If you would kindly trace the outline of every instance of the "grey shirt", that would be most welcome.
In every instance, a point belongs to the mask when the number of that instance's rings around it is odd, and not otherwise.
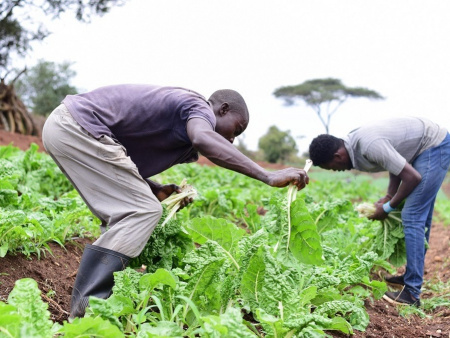
[[[422,153],[426,150],[439,145],[444,139],[449,131],[426,118],[416,117],[406,117],[404,118],[395,118],[383,120],[368,124],[352,131],[343,139],[354,168],[361,171],[370,172],[388,171],[394,175],[398,175],[403,169],[406,163],[411,163]]]

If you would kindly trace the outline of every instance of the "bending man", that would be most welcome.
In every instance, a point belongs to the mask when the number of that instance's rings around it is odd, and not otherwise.
[[[140,254],[163,213],[160,202],[181,189],[174,184],[162,185],[149,179],[176,164],[197,161],[199,152],[217,165],[240,173],[275,187],[284,187],[292,182],[300,190],[310,181],[304,170],[292,168],[271,172],[265,170],[238,151],[232,143],[246,128],[249,122],[249,115],[245,101],[240,94],[232,90],[218,90],[208,100],[198,93],[184,88],[147,85],[114,85],[100,88],[87,93],[67,96],[48,118],[43,129],[43,142],[47,151],[78,191],[90,209],[102,222],[102,234],[92,245],[88,245],[84,250],[72,294],[70,319],[84,315],[89,296],[108,298],[113,285],[113,272],[124,269],[130,259]],[[184,200],[182,207],[193,201]]]
[[[320,135],[313,140],[309,147],[310,157],[315,165],[328,170],[347,170],[354,169],[366,172],[389,171],[389,180],[387,194],[376,203],[376,211],[371,219],[382,220],[405,199],[405,203],[402,212],[407,258],[406,271],[404,275],[386,278],[387,282],[403,285],[402,291],[385,293],[384,298],[391,302],[420,306],[420,294],[423,281],[424,265],[426,249],[424,244],[429,238],[435,199],[449,168],[450,162],[450,135],[446,129],[424,118],[409,117],[385,120],[365,125],[351,132],[343,139],[328,135]]]

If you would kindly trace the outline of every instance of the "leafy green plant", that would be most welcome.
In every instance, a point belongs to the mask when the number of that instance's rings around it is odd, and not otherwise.
[[[389,213],[385,219],[378,222],[380,225],[374,236],[373,246],[372,250],[378,253],[381,258],[387,260],[395,266],[398,267],[404,265],[406,262],[406,249],[404,239],[403,225],[401,215],[402,205],[395,210]],[[368,203],[362,203],[356,207],[361,217],[370,217],[375,211],[375,205]]]
[[[41,337],[45,338],[50,337],[57,332],[60,326],[50,320],[50,313],[47,309],[48,305],[42,301],[36,281],[29,278],[26,278],[16,281],[15,286],[8,297],[8,305],[0,301],[0,332],[10,337]]]
[[[84,336],[139,337],[145,336],[204,337],[264,337],[325,336],[325,331],[336,330],[346,334],[364,330],[369,321],[363,302],[370,298],[379,299],[386,290],[386,283],[370,279],[376,268],[393,269],[383,252],[389,252],[385,243],[380,244],[379,223],[359,217],[353,206],[355,194],[366,200],[376,199],[382,189],[362,175],[347,176],[343,179],[329,178],[313,181],[293,199],[290,189],[272,189],[251,179],[217,167],[209,168],[196,165],[175,166],[155,178],[162,182],[179,182],[186,178],[195,185],[199,195],[192,204],[181,210],[163,226],[159,223],[139,257],[132,260],[131,267],[115,274],[115,283],[112,296],[105,300],[92,297],[85,316],[56,329],[44,309],[38,310],[41,300],[35,297],[36,314],[48,334],[72,337]],[[96,234],[98,222],[59,170],[45,154],[39,154],[34,147],[27,154],[9,146],[0,148],[0,204],[0,255],[19,250],[29,255],[46,250],[48,241],[56,241],[62,245],[73,236]],[[13,335],[21,330],[28,330],[16,303],[0,303],[0,332]],[[447,304],[448,291],[445,286],[436,283],[426,288],[437,287],[434,300],[423,300],[423,313]],[[135,271],[142,266],[146,265],[146,273]],[[168,210],[164,207],[162,223]]]
[[[50,249],[47,243],[53,241],[62,245],[73,236],[95,235],[99,233],[99,221],[94,217],[70,183],[47,154],[38,152],[38,146],[34,143],[26,152],[12,146],[4,146],[0,148],[0,257],[4,257],[9,252],[21,252],[28,256],[33,253],[40,254]]]
[[[145,267],[147,272],[154,272],[159,268],[170,269],[178,267],[181,263],[182,258],[191,250],[195,247],[192,239],[187,236],[186,232],[178,218],[179,217],[173,218],[163,226],[163,223],[169,214],[165,205],[163,205],[163,213],[159,222],[145,246],[140,255],[131,260],[129,266],[131,267],[138,268]]]

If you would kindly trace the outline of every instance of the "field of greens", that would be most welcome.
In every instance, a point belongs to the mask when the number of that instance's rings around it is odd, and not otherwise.
[[[223,168],[191,164],[177,166],[152,179],[164,183],[180,183],[184,178],[199,192],[195,202],[180,211],[166,225],[157,227],[141,255],[133,260],[126,270],[115,273],[115,284],[112,296],[106,300],[92,298],[85,317],[62,323],[51,322],[46,303],[42,301],[36,281],[28,278],[18,280],[6,302],[0,302],[0,337],[199,337],[322,337],[333,330],[347,334],[366,329],[370,320],[363,303],[369,299],[380,299],[387,289],[386,284],[376,279],[380,269],[392,273],[405,262],[403,237],[400,224],[373,222],[359,215],[355,208],[360,202],[374,202],[384,194],[387,183],[385,176],[375,180],[368,176],[349,173],[333,173],[312,169],[309,174],[311,181],[305,189],[292,196],[288,188],[276,189]],[[77,193],[49,157],[33,146],[27,152],[11,146],[1,146],[0,151],[0,259],[7,254],[19,252],[38,256],[49,249],[48,242],[56,242],[63,246],[74,237],[99,235],[99,221],[90,213]],[[436,208],[449,216],[450,202],[443,193],[438,196]],[[166,218],[166,210],[160,223]]]

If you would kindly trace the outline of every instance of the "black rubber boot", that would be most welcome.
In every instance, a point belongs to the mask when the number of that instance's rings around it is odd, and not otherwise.
[[[97,246],[87,244],[83,253],[78,271],[72,293],[69,321],[77,317],[83,317],[85,313],[85,309],[89,304],[89,296],[93,296],[105,299],[110,296],[114,282],[113,272],[124,270],[127,266],[130,259],[131,258],[118,252]]]

